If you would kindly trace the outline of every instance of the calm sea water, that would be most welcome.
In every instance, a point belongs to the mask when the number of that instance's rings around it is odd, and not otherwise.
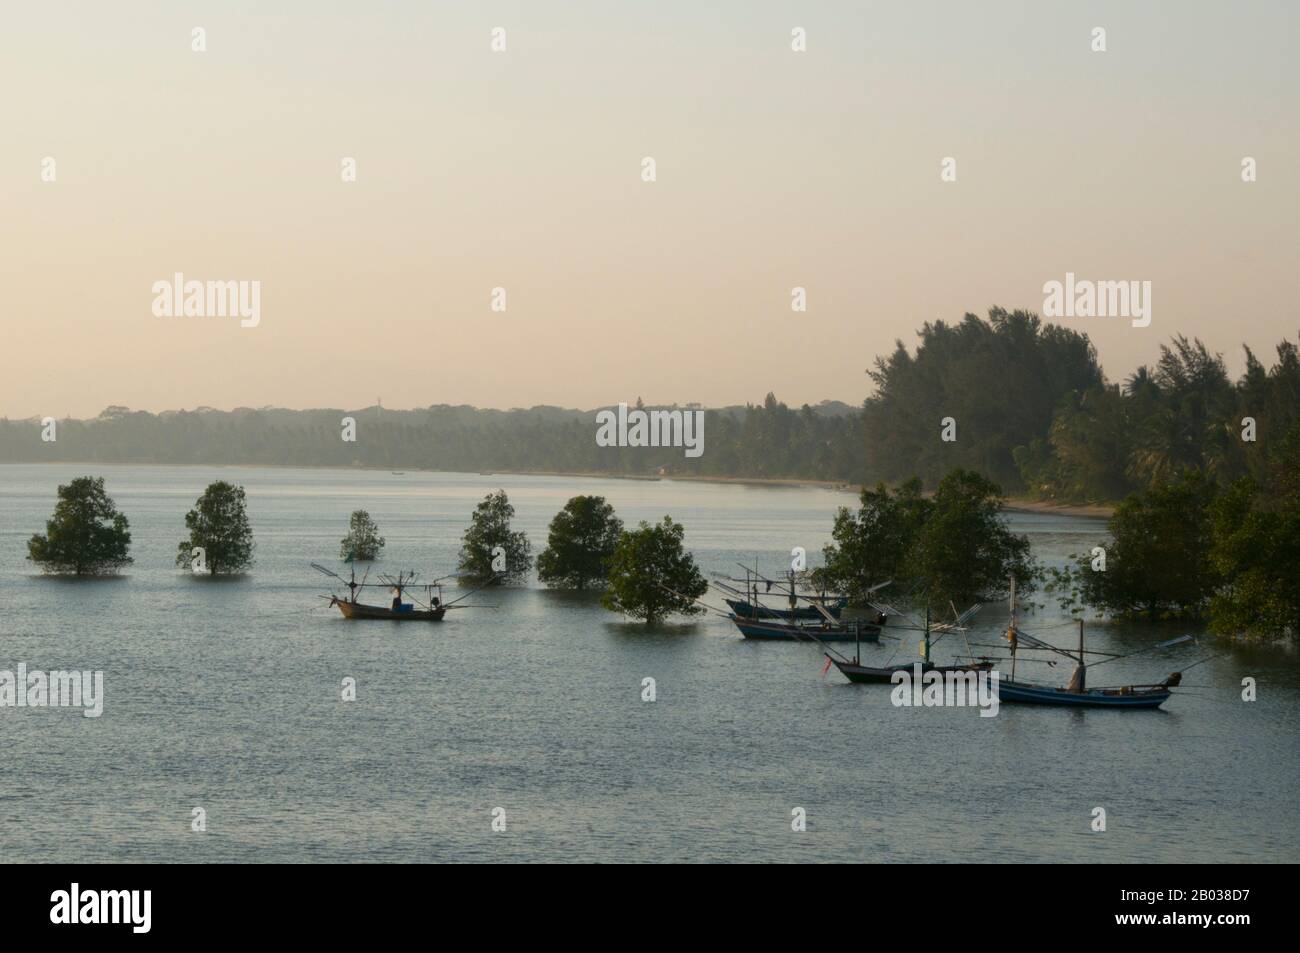
[[[351,509],[368,508],[389,541],[381,569],[418,568],[426,578],[449,572],[472,507],[488,490],[505,487],[537,551],[550,518],[574,493],[604,494],[627,523],[673,515],[704,571],[736,572],[739,560],[779,571],[794,545],[820,552],[836,509],[854,498],[828,490],[565,478],[289,469],[0,465],[0,669],[103,669],[105,714],[90,720],[72,710],[0,709],[0,858],[7,861],[1039,861],[1216,862],[1300,860],[1299,661],[1288,649],[1201,647],[1108,665],[1103,683],[1153,680],[1213,650],[1224,655],[1187,673],[1186,688],[1157,712],[1076,711],[1006,706],[996,718],[980,718],[976,710],[894,708],[887,687],[847,685],[812,645],[748,643],[723,619],[709,618],[649,631],[601,609],[593,597],[547,591],[536,584],[470,597],[497,606],[452,613],[443,624],[348,623],[317,594],[327,591],[309,561],[334,561]],[[131,523],[135,563],[121,579],[70,582],[38,576],[24,558],[26,537],[44,528],[59,484],[87,472],[99,474]],[[243,579],[216,582],[183,575],[172,565],[186,510],[214,478],[244,484],[258,547],[255,570]],[[1055,563],[1102,538],[1101,520],[1012,513],[1044,562]],[[1090,646],[1122,652],[1167,638],[1181,630],[1097,625],[1089,630]],[[1073,638],[1051,606],[1027,617],[1025,627],[1068,643]],[[1006,623],[1005,606],[988,606],[969,638],[989,643]],[[1258,679],[1259,701],[1239,701],[1244,676]],[[207,811],[207,833],[190,831],[195,806]],[[357,701],[339,697],[345,676],[357,679]],[[1092,810],[1107,810],[1107,831],[1091,832]],[[657,680],[657,702],[640,700],[645,677]],[[1069,672],[1036,666],[1036,676],[1064,682]],[[790,830],[794,808],[806,810],[807,831]],[[898,649],[887,644],[864,653],[883,662]],[[492,831],[493,809],[504,808],[506,831]],[[935,657],[960,650],[945,639]]]

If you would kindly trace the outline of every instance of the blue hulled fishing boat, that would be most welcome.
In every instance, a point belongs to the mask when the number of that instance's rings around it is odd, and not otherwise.
[[[1192,635],[1184,635],[1136,652],[1120,654],[1106,653],[1084,649],[1084,620],[1078,620],[1078,650],[1073,652],[1058,648],[1019,629],[1013,579],[1010,598],[1011,615],[1006,637],[1010,645],[1012,667],[1010,678],[1003,678],[998,687],[999,700],[1003,702],[1079,707],[1095,707],[1137,709],[1155,709],[1168,700],[1174,688],[1181,683],[1181,672],[1172,673],[1160,683],[1088,688],[1086,684],[1087,669],[1112,661],[1193,641]],[[1068,685],[1061,687],[1017,681],[1015,677],[1016,659],[1019,650],[1041,650],[1055,653],[1075,661],[1075,667]],[[1088,655],[1100,658],[1096,661],[1087,662]]]
[[[790,608],[776,608],[737,598],[725,598],[724,602],[736,616],[749,619],[774,620],[790,622],[802,620],[817,621],[822,617],[814,606],[798,606]],[[847,598],[841,597],[825,603],[824,607],[834,618],[839,618],[843,610],[847,605]]]
[[[1119,708],[1157,708],[1171,696],[1170,689],[1177,686],[1181,680],[1181,673],[1173,673],[1163,682],[1153,685],[1135,685],[1077,690],[1059,687],[1037,685],[1012,681],[1002,681],[997,688],[1000,702]]]

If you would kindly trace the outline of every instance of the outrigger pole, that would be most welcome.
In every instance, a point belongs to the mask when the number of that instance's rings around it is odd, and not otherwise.
[[[764,581],[767,585],[767,593],[774,586],[780,587],[785,586],[788,590],[788,601],[792,610],[796,607],[798,598],[808,598],[797,595],[794,579],[795,574],[793,570],[788,571],[789,582],[783,583],[768,578],[758,571],[757,560],[753,572],[755,578]],[[749,567],[736,563],[746,570],[747,576],[750,572]],[[757,603],[757,586],[754,590],[754,596]],[[807,601],[817,604],[816,599]]]
[[[449,603],[444,603],[445,608],[451,608],[461,601],[493,584],[496,579],[505,574],[501,573],[494,573],[487,582],[473,589]],[[496,608],[496,606],[479,606],[482,607]]]
[[[783,583],[769,578],[758,572],[757,568],[751,570],[743,564],[736,562],[748,574],[752,572],[754,577],[767,583],[769,593],[772,586],[785,587],[789,592],[790,600],[800,599],[813,604],[825,603],[829,598],[824,590],[814,596],[798,594],[794,585],[795,572],[791,570],[787,573],[791,581]],[[867,593],[872,593],[891,584],[892,580],[870,587]]]
[[[705,609],[727,619],[731,619],[731,613],[724,611],[704,602],[700,599],[688,596],[673,589],[659,582],[655,582],[658,587],[680,599],[686,600],[699,605]]]
[[[1019,644],[1023,639],[1026,648],[1050,651],[1075,661],[1078,667],[1071,681],[1071,689],[1080,692],[1085,690],[1085,674],[1087,669],[1121,659],[1128,658],[1195,640],[1194,636],[1186,634],[1131,652],[1119,654],[1086,649],[1084,639],[1085,620],[1081,617],[1077,621],[1079,638],[1077,655],[1020,631],[1018,625],[1018,608],[1015,596],[1015,580],[1013,575],[1010,579],[1010,622],[1007,634],[1010,647],[1012,665],[1011,681],[1015,681],[1015,669]],[[1102,656],[1099,660],[1091,662],[1087,661],[1087,655]],[[1027,659],[1027,661],[1057,664],[1051,660]]]

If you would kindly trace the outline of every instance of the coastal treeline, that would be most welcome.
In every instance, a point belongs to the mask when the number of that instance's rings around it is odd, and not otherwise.
[[[1048,435],[1055,411],[1069,395],[1103,387],[1105,379],[1088,335],[1054,325],[1044,325],[1036,315],[994,308],[986,321],[968,313],[960,323],[928,322],[919,330],[919,343],[914,354],[899,340],[891,355],[878,357],[868,375],[876,388],[863,405],[863,435],[868,451],[863,483],[899,483],[915,475],[931,490],[954,468],[973,470],[1012,492],[1025,488],[1015,456],[1016,450]],[[945,441],[942,423],[950,417],[953,425]]]
[[[1177,335],[1161,347],[1154,367],[1138,367],[1121,383],[1106,380],[1086,335],[1043,323],[1033,314],[993,310],[986,322],[970,314],[958,325],[926,324],[915,354],[900,344],[871,374],[877,390],[864,404],[868,478],[902,484],[892,500],[883,487],[865,495],[861,518],[879,523],[877,560],[892,551],[893,534],[922,504],[921,487],[902,482],[913,473],[939,499],[955,465],[989,477],[1018,495],[1061,502],[1117,502],[1102,544],[1047,577],[1066,610],[1118,617],[1173,618],[1203,621],[1216,633],[1270,637],[1300,633],[1300,357],[1296,343],[1281,341],[1269,366],[1247,348],[1244,374],[1232,381],[1222,357],[1198,341]],[[940,420],[951,417],[956,439],[941,440]],[[841,515],[836,534],[852,528]]]
[[[1259,477],[1248,474],[1226,483],[1189,466],[1167,482],[1130,495],[1116,509],[1108,524],[1109,538],[1089,552],[1077,554],[1065,568],[1050,570],[1048,588],[1056,592],[1064,610],[1079,613],[1088,608],[1116,617],[1205,620],[1212,632],[1273,637],[1300,634],[1300,434],[1294,431]]]
[[[703,453],[688,457],[681,447],[598,446],[595,412],[550,407],[504,410],[442,405],[409,411],[372,407],[359,410],[207,409],[154,414],[113,406],[91,420],[0,420],[0,462],[67,462],[356,466],[466,471],[529,471],[820,480],[868,485],[901,483],[915,474],[930,492],[955,468],[976,471],[1012,495],[1064,502],[1112,502],[1171,480],[1187,467],[1225,484],[1248,474],[1262,484],[1286,438],[1300,423],[1300,348],[1283,340],[1267,363],[1247,349],[1245,373],[1232,381],[1221,356],[1199,341],[1176,336],[1162,345],[1155,365],[1138,367],[1120,380],[1107,379],[1087,334],[1043,321],[1033,313],[993,308],[986,319],[968,313],[959,323],[927,322],[913,351],[900,342],[868,370],[872,391],[858,408],[835,402],[791,408],[770,392],[759,404],[705,410],[694,405],[639,408],[704,413]]]
[[[1263,480],[1300,417],[1300,354],[1294,342],[1281,341],[1269,368],[1247,348],[1245,373],[1232,382],[1221,355],[1210,351],[1203,342],[1178,336],[1161,346],[1155,367],[1139,366],[1120,383],[1107,380],[1086,334],[1043,322],[1034,314],[993,309],[985,321],[970,313],[958,324],[926,323],[914,354],[900,341],[891,356],[878,358],[870,375],[876,390],[863,404],[863,429],[868,451],[863,483],[898,483],[915,474],[931,490],[955,467],[977,471],[1012,493],[1061,502],[1119,501],[1131,493],[1164,484],[1189,467],[1226,482],[1248,474]],[[941,439],[943,418],[953,418],[953,440]]]
[[[1247,347],[1245,373],[1236,381],[1231,381],[1221,356],[1210,352],[1202,342],[1178,336],[1162,347],[1155,367],[1139,367],[1121,384],[1107,384],[1068,392],[1057,406],[1047,433],[1015,449],[1014,455],[1023,486],[1037,497],[1064,500],[1119,500],[1132,493],[1165,485],[1187,470],[1196,470],[1224,485],[1246,475],[1267,487],[1287,445],[1300,433],[1300,352],[1292,341],[1278,343],[1274,362],[1267,368]]]
[[[427,469],[468,472],[499,471],[538,471],[640,475],[670,474],[857,481],[866,458],[858,409],[835,401],[793,410],[770,394],[758,405],[705,410],[703,454],[688,458],[681,447],[598,447],[594,412],[548,407],[506,410],[441,405],[415,410],[391,410],[387,408],[296,410],[270,408],[221,411],[204,408],[155,414],[113,406],[92,420],[55,420],[52,440],[41,438],[46,428],[37,420],[0,420],[0,462],[68,462],[221,465],[361,466],[388,469]],[[647,410],[701,410],[697,406],[643,407]]]

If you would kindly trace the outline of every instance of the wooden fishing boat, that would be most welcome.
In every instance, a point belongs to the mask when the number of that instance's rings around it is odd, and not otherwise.
[[[858,684],[871,683],[891,683],[896,672],[914,673],[917,663],[921,666],[922,673],[935,672],[944,674],[954,672],[987,672],[992,670],[993,662],[983,659],[975,660],[965,663],[938,665],[930,660],[932,646],[930,616],[927,606],[924,625],[919,627],[924,634],[920,649],[922,658],[920,662],[909,662],[900,664],[873,666],[862,664],[860,646],[852,659],[830,652],[826,652],[827,663],[823,669],[823,673],[833,664],[850,682]],[[957,617],[953,624],[943,623],[937,628],[945,634],[949,631],[965,631],[962,624],[973,616],[978,607],[972,607],[966,614]]]
[[[423,602],[405,595],[408,589],[417,588],[414,582],[417,574],[413,572],[398,572],[396,576],[385,574],[379,575],[380,583],[368,584],[369,569],[360,583],[356,581],[353,567],[350,579],[344,579],[333,571],[317,563],[311,563],[312,567],[324,575],[334,578],[349,588],[348,596],[341,596],[331,593],[328,597],[330,607],[337,607],[347,620],[373,620],[438,622],[443,620],[448,610],[469,607],[457,604],[483,587],[479,587],[449,603],[443,601],[441,581],[452,577],[446,576],[418,586],[426,591]],[[387,606],[361,603],[358,598],[358,591],[366,588],[383,588],[395,593],[392,602]]]
[[[1084,649],[1084,620],[1078,620],[1078,647],[1075,653],[1056,647],[1019,629],[1013,579],[1010,597],[1011,612],[1006,638],[1010,645],[1012,666],[1010,678],[1001,679],[998,689],[1000,702],[1078,707],[1097,707],[1127,709],[1156,709],[1169,699],[1172,689],[1181,683],[1181,672],[1175,672],[1159,683],[1090,688],[1086,686],[1087,669],[1109,662],[1192,641],[1192,636],[1184,635],[1135,652],[1120,654],[1107,653]],[[1016,681],[1015,674],[1017,653],[1026,650],[1049,651],[1073,660],[1075,665],[1069,684],[1063,687]],[[1087,661],[1089,655],[1102,657],[1097,661]]]
[[[808,594],[799,592],[801,587],[808,588],[809,574],[792,571],[786,571],[784,580],[773,580],[761,574],[757,569],[739,564],[746,574],[744,579],[720,576],[715,578],[714,587],[724,594],[724,601],[733,614],[742,618],[788,622],[808,621],[821,622],[827,612],[836,619],[840,618],[849,601],[846,596],[823,592]],[[777,595],[785,601],[785,606],[766,605],[760,599],[760,582],[763,586],[763,595],[771,595],[775,586]],[[883,625],[886,621],[882,613],[873,623]],[[731,583],[744,583],[743,588],[739,588]]]
[[[1172,695],[1170,689],[1177,686],[1181,680],[1181,673],[1173,673],[1164,681],[1155,685],[1135,685],[1077,690],[1066,687],[1045,686],[1011,681],[1002,681],[997,688],[1000,702],[1007,702],[1082,707],[1135,708],[1158,708]]]
[[[758,618],[721,610],[692,596],[687,596],[659,583],[664,591],[680,599],[698,604],[706,611],[729,619],[746,639],[768,641],[815,641],[820,642],[843,641],[877,641],[880,637],[882,617],[879,621],[857,619],[845,620],[836,617],[818,601],[813,601],[812,608],[820,622],[803,622],[773,618]],[[798,596],[799,599],[810,599],[805,596]]]
[[[862,665],[858,659],[845,661],[826,655],[830,662],[850,681],[856,683],[891,683],[896,672],[902,671],[910,674],[914,672],[916,663],[910,663],[877,667]],[[922,673],[933,672],[943,673],[958,672],[983,672],[992,671],[993,662],[975,662],[967,664],[937,665],[930,662],[921,662]]]
[[[874,642],[879,641],[881,629],[879,625],[863,620],[838,621],[835,625],[824,621],[820,625],[745,618],[732,613],[729,618],[745,638],[759,640],[788,641],[863,641]]]
[[[390,607],[368,605],[331,596],[330,605],[338,607],[346,619],[387,619],[395,621],[442,621],[448,609],[443,606],[427,609],[419,609],[408,603],[408,609],[395,611]]]
[[[816,621],[822,618],[814,606],[799,606],[789,609],[770,607],[741,599],[725,598],[724,602],[736,616],[749,619],[776,620],[790,622],[800,620]],[[825,604],[825,608],[832,616],[839,618],[847,603],[846,597]]]

